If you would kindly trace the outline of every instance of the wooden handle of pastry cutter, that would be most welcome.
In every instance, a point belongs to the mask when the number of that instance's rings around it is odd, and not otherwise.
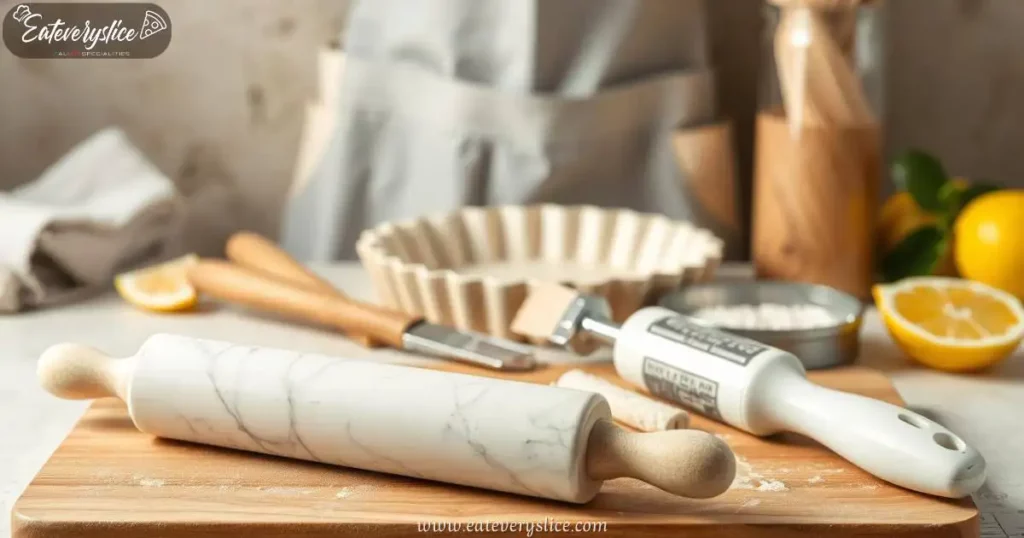
[[[621,477],[636,478],[671,493],[690,498],[710,498],[725,492],[734,480],[736,469],[735,457],[727,444],[709,433],[695,430],[679,430],[651,433],[639,433],[628,431],[605,419],[596,421],[587,440],[586,473],[595,480],[606,480]],[[76,344],[58,344],[47,349],[40,358],[37,367],[37,375],[40,385],[53,395],[67,399],[90,399],[108,397],[126,399],[136,363],[135,357],[115,359],[93,348]]]
[[[403,335],[411,325],[419,321],[417,317],[373,305],[343,299],[305,288],[294,286],[252,270],[225,261],[202,260],[187,270],[188,279],[199,292],[231,303],[312,323],[334,327],[350,333],[366,335],[389,346],[403,348]]]
[[[232,235],[227,242],[226,255],[229,260],[240,266],[265,273],[280,280],[336,297],[341,300],[351,300],[342,292],[296,260],[270,240],[258,234],[250,232],[239,232]],[[376,342],[368,336],[359,334],[348,334],[349,337],[367,347],[377,347]]]
[[[586,472],[592,479],[605,480],[622,477],[636,478],[673,494],[690,498],[710,498],[725,492],[734,480],[736,471],[735,456],[727,444],[712,434],[696,430],[677,430],[648,433],[629,432],[608,420],[600,420],[595,423],[588,440],[586,459]]]

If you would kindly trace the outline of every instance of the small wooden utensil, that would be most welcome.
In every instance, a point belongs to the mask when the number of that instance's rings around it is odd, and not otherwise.
[[[293,258],[286,252],[268,239],[256,233],[243,231],[233,234],[229,239],[226,246],[227,259],[243,267],[261,271],[280,280],[346,300],[351,300],[344,293]],[[367,347],[380,347],[382,344],[365,335],[349,333],[349,337]]]
[[[496,369],[527,370],[534,368],[536,364],[530,348],[514,342],[467,332],[462,332],[426,322],[422,318],[402,312],[352,300],[337,294],[328,294],[309,287],[293,285],[260,272],[223,261],[203,260],[188,270],[189,281],[199,292],[230,302],[271,313],[275,313],[317,324],[341,329],[347,333],[365,335],[373,340],[396,348],[454,359]]]

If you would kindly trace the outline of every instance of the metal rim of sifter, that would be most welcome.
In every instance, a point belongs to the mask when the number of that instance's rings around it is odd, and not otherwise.
[[[864,304],[853,296],[827,286],[777,281],[760,281],[738,282],[733,281],[696,284],[662,297],[659,302],[661,306],[687,316],[704,307],[755,305],[767,303],[786,305],[816,305],[826,309],[836,321],[833,325],[804,329],[761,329],[733,328],[690,317],[697,323],[742,336],[794,353],[810,369],[831,367],[854,362],[859,351],[859,332],[864,310]]]

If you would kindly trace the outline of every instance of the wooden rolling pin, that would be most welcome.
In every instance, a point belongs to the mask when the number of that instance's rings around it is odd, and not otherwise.
[[[126,401],[133,422],[141,431],[162,437],[583,504],[594,497],[605,479],[634,477],[679,496],[709,498],[726,491],[735,476],[735,458],[727,445],[709,433],[691,430],[633,434],[613,424],[606,400],[597,394],[563,388],[408,367],[165,335],[154,335],[129,359],[112,359],[95,349],[73,344],[56,345],[43,353],[38,366],[39,381],[46,390],[62,398],[81,399],[116,396]]]

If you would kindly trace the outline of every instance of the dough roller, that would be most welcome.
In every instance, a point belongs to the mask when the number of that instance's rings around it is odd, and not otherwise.
[[[360,360],[350,360],[286,350],[253,347],[172,335],[154,335],[129,359],[113,359],[92,348],[74,344],[60,344],[45,351],[38,365],[39,380],[45,389],[61,398],[82,399],[115,396],[125,401],[136,428],[155,436],[576,503],[591,501],[605,479],[633,477],[680,496],[696,498],[713,497],[727,490],[735,475],[735,459],[729,447],[711,434],[690,429],[636,434],[613,424],[606,399],[592,392]]]

